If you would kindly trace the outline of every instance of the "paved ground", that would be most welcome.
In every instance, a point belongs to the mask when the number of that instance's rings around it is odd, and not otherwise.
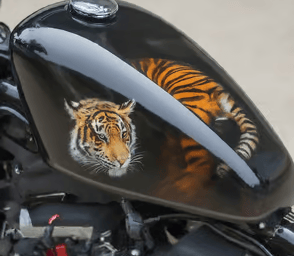
[[[290,152],[294,157],[294,138],[293,134],[294,126],[293,112],[294,108],[294,23],[293,19],[294,7],[294,0],[288,0],[183,0],[179,1],[173,0],[128,0],[156,13],[175,25],[196,41],[200,45],[224,67],[228,72],[244,89],[275,129]],[[2,0],[2,8],[0,8],[0,20],[5,22],[12,28],[25,17],[34,11],[56,1],[52,0]]]

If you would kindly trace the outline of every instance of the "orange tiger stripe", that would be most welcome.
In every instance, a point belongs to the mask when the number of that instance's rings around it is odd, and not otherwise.
[[[133,66],[166,91],[179,101],[200,118],[204,122],[209,125],[219,117],[224,117],[232,119],[240,126],[241,136],[239,143],[235,150],[243,159],[247,160],[251,157],[257,146],[259,141],[258,137],[257,128],[240,107],[238,107],[233,99],[224,89],[224,88],[202,72],[194,69],[190,66],[185,64],[181,64],[174,61],[159,59],[147,58],[132,62]],[[187,170],[197,169],[200,164],[203,168],[205,161],[211,161],[209,154],[205,149],[196,149],[197,142],[189,138],[181,139],[181,145],[184,150],[190,144],[194,144],[194,149],[190,152],[186,153]],[[198,158],[197,165],[193,164],[189,164],[192,158]],[[228,170],[222,164],[222,168]]]

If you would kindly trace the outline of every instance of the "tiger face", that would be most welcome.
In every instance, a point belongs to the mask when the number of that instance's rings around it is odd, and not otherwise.
[[[118,105],[111,102],[103,101],[96,99],[89,99],[78,102],[72,102],[69,105],[65,100],[65,108],[68,113],[75,122],[75,126],[71,133],[69,151],[72,157],[83,166],[88,166],[87,168],[92,170],[92,172],[104,172],[113,177],[119,177],[127,173],[134,158],[134,147],[136,139],[135,128],[129,116],[134,109],[135,105],[135,100],[126,102],[122,105]]]

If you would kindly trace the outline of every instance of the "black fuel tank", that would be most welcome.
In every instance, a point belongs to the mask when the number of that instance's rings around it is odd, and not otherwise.
[[[260,113],[245,94],[217,63],[210,58],[197,44],[161,19],[138,7],[119,1],[119,9],[115,17],[98,23],[82,19],[70,11],[66,1],[41,10],[25,20],[12,32],[11,47],[14,70],[28,118],[34,129],[41,152],[49,165],[60,171],[113,193],[117,193],[129,198],[156,203],[197,214],[234,221],[256,221],[278,208],[292,205],[294,200],[294,181],[292,160],[281,142]]]

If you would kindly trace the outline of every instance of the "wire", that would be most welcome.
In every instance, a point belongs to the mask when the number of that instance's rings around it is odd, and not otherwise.
[[[208,224],[209,223],[205,223],[203,224],[207,226],[216,233],[220,235],[227,240],[233,243],[238,245],[243,248],[247,249],[252,252],[260,256],[264,256],[264,252],[263,254],[261,247],[258,251],[256,248],[249,244],[244,242],[242,242],[228,235],[221,231],[217,228],[212,225]],[[272,254],[271,256],[273,256]]]
[[[226,229],[228,229],[238,235],[242,237],[256,246],[256,247],[254,247],[250,244],[243,242],[240,241],[226,234],[213,225],[202,221],[202,223],[210,228],[216,233],[217,233],[223,237],[227,240],[238,245],[243,248],[247,249],[256,254],[260,256],[265,256],[263,255],[271,256],[275,256],[269,252],[262,244],[253,238],[248,236],[237,230],[225,226]],[[151,224],[155,222],[157,222],[164,219],[175,218],[180,218],[196,220],[200,220],[200,218],[198,218],[192,215],[186,214],[171,214],[169,215],[163,215],[151,218],[144,220],[145,225],[146,224]],[[257,246],[258,249],[256,249]]]
[[[255,239],[249,236],[248,236],[241,232],[237,230],[233,229],[229,227],[225,227],[227,228],[231,231],[234,232],[234,233],[239,235],[248,240],[257,246],[268,256],[275,256],[269,252],[262,244]]]
[[[146,224],[150,224],[154,222],[157,222],[164,219],[177,218],[187,219],[200,220],[200,218],[196,218],[195,216],[187,214],[169,214],[165,215],[162,215],[144,220],[145,225]]]

